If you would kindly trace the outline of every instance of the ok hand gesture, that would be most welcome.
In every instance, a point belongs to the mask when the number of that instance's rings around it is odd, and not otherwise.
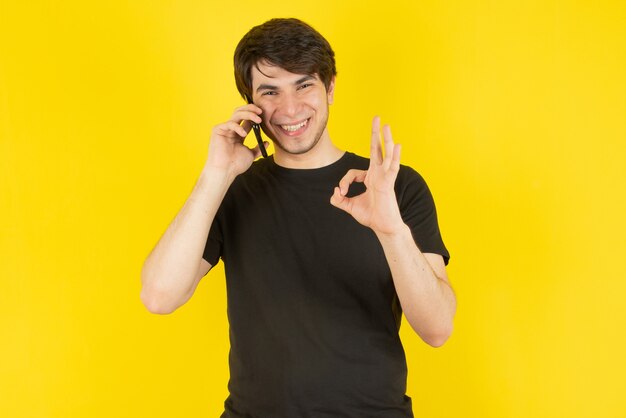
[[[393,234],[399,232],[405,225],[402,220],[397,202],[394,188],[395,182],[400,166],[400,144],[394,144],[389,125],[383,126],[383,141],[381,145],[380,119],[377,115],[373,120],[372,127],[370,164],[367,171],[352,169],[341,179],[330,200],[331,204],[351,214],[359,223],[370,228],[377,234]],[[360,195],[350,198],[346,197],[350,184],[356,181],[364,183],[366,191]]]

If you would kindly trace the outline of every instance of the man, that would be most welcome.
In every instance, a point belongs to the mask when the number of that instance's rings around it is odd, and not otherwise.
[[[190,197],[145,262],[142,274],[142,301],[152,313],[170,313],[190,299],[199,281],[221,257],[225,264],[230,330],[230,392],[222,417],[413,417],[406,391],[406,361],[398,333],[402,311],[419,337],[432,346],[441,346],[450,335],[456,302],[444,268],[449,256],[440,236],[433,199],[423,179],[413,170],[400,164],[400,146],[393,142],[389,126],[383,126],[381,139],[379,118],[373,118],[370,160],[342,151],[331,142],[327,127],[329,106],[333,101],[336,71],[333,51],[327,41],[309,25],[295,19],[273,19],[246,33],[235,51],[235,77],[239,93],[251,103],[236,109],[229,120],[213,128],[206,164]],[[258,146],[251,149],[242,144],[254,124],[259,124],[275,146],[275,155],[255,161],[262,154]]]

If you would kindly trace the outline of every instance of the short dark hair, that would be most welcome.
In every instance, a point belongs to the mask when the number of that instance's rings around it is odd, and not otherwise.
[[[251,100],[252,94],[252,67],[263,61],[271,65],[276,65],[287,71],[298,74],[317,75],[324,84],[327,91],[336,72],[334,53],[329,43],[322,35],[309,25],[295,18],[276,18],[254,27],[242,38],[236,48],[234,55],[234,62],[235,78],[237,89],[244,99]]]

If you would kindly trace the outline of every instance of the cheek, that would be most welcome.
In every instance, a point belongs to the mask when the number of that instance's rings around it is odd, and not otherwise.
[[[327,105],[328,101],[327,100],[327,96],[325,95],[316,95],[316,96],[308,98],[307,101],[308,105],[313,108],[317,109],[318,111],[324,109]]]
[[[262,111],[261,115],[260,115],[263,121],[263,123],[269,123],[270,120],[274,111],[273,107],[266,103],[261,103],[257,105],[260,107]]]

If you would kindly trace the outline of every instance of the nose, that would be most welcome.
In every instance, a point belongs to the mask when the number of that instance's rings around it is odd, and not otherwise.
[[[284,93],[280,104],[281,106],[282,113],[290,117],[297,115],[300,110],[300,102],[295,94],[289,93]]]

